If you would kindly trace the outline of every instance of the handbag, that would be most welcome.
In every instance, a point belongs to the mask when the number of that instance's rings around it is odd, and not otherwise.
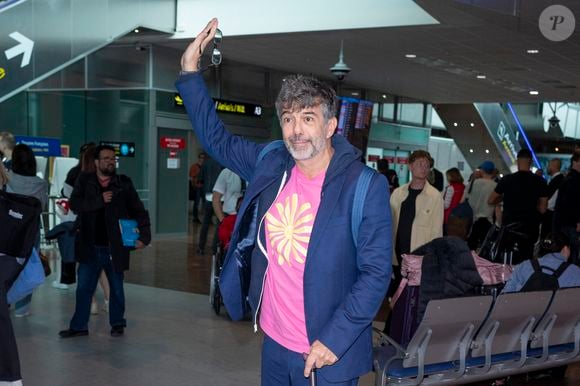
[[[41,204],[39,200],[33,197],[14,193],[10,193],[0,190],[0,253],[12,256],[30,256],[39,230],[39,225],[41,210]]]
[[[45,273],[38,251],[34,248],[30,257],[25,264],[15,281],[10,288],[7,294],[7,300],[10,305],[22,299],[33,292],[34,289],[44,283],[45,277]]]

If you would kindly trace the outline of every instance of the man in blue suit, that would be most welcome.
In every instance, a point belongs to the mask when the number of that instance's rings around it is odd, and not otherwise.
[[[241,319],[251,309],[255,331],[260,326],[265,334],[262,355],[262,385],[307,385],[312,369],[318,369],[318,385],[356,385],[360,376],[372,369],[372,321],[385,295],[391,277],[391,222],[388,202],[389,188],[385,177],[374,172],[364,201],[362,220],[355,240],[351,225],[351,216],[358,177],[365,166],[360,161],[361,153],[343,137],[334,134],[337,125],[335,92],[331,87],[313,78],[297,75],[284,80],[276,105],[285,144],[264,153],[265,145],[253,143],[227,132],[216,114],[213,102],[206,89],[198,66],[201,55],[216,33],[218,22],[214,18],[187,48],[181,59],[182,71],[176,85],[182,97],[194,129],[205,150],[219,162],[249,182],[245,197],[240,209],[220,280],[220,286],[226,307],[233,320]]]

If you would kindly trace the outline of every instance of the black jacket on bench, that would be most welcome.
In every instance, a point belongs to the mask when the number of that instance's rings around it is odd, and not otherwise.
[[[430,300],[458,297],[474,294],[475,289],[483,285],[483,281],[477,270],[470,249],[465,241],[453,236],[449,236],[435,239],[414,251],[413,254],[423,255],[420,291],[417,315],[417,324],[421,321],[425,312],[427,305]]]

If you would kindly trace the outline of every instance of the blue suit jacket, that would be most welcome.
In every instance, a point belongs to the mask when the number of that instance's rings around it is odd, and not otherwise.
[[[334,365],[321,368],[318,373],[330,381],[336,382],[356,378],[372,369],[372,333],[371,324],[384,298],[391,277],[391,226],[388,182],[378,173],[373,176],[364,206],[363,217],[356,246],[351,231],[351,217],[354,193],[358,177],[364,165],[360,161],[360,152],[340,136],[333,136],[332,143],[335,152],[326,173],[319,206],[308,249],[304,277],[305,319],[310,344],[318,339],[340,359]],[[235,320],[242,318],[246,311],[246,299],[250,304],[256,322],[267,263],[266,256],[255,246],[257,236],[266,246],[263,226],[258,236],[259,225],[274,200],[285,172],[289,175],[295,163],[285,147],[273,150],[256,166],[258,154],[265,145],[253,143],[227,132],[216,114],[213,101],[208,94],[201,75],[197,73],[181,77],[176,84],[184,103],[197,136],[208,153],[224,166],[232,170],[249,182],[244,200],[238,213],[236,225],[220,279],[220,287],[228,313]]]

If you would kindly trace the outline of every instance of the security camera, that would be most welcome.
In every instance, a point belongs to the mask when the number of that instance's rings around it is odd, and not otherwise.
[[[559,124],[560,120],[554,115],[548,120],[549,124],[549,130],[560,130],[560,126]]]
[[[343,80],[344,78],[351,70],[346,64],[339,62],[334,65],[334,66],[330,68],[330,71],[336,76],[338,80]]]

